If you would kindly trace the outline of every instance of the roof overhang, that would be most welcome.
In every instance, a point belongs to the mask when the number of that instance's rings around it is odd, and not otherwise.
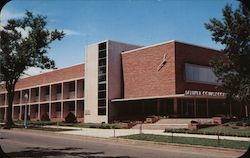
[[[128,98],[116,99],[111,100],[111,102],[116,102],[131,101],[146,100],[155,99],[174,98],[195,99],[226,99],[226,96],[199,96],[193,95],[195,96],[190,95],[180,94],[176,94],[174,95],[157,96],[143,97],[132,98]]]

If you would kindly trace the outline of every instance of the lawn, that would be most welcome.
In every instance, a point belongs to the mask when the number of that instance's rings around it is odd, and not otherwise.
[[[250,144],[250,142],[240,141],[224,140],[219,140],[200,138],[181,137],[179,137],[173,136],[175,137],[158,135],[148,134],[135,134],[137,135],[123,136],[120,138],[131,139],[140,140],[157,142],[170,143],[182,144],[199,145],[204,146],[221,147],[226,148],[243,149],[247,149]]]
[[[165,132],[185,133],[199,134],[214,135],[232,136],[245,137],[250,137],[250,131],[249,120],[247,121],[243,121],[231,122],[216,126],[205,128],[200,129],[196,130],[182,129],[166,129]]]

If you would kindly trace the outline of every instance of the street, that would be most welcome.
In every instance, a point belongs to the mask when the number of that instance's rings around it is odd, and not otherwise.
[[[41,131],[21,130],[4,130],[0,129],[0,144],[5,152],[12,157],[35,157],[46,158],[50,157],[71,158],[76,158],[80,157],[87,158],[153,158],[219,158],[234,158],[238,157],[243,154],[243,152],[237,151],[210,149],[181,146],[168,145],[164,145],[149,143],[134,141],[130,141],[118,139],[96,138],[91,137],[77,136],[54,133],[45,132]]]

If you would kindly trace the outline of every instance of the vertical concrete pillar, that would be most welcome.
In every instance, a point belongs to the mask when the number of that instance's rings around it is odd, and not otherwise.
[[[22,106],[20,106],[19,112],[20,110],[19,120],[21,120],[22,112]]]
[[[61,119],[63,119],[63,117],[64,105],[62,104],[64,104],[62,100],[61,105]]]
[[[6,106],[4,110],[5,110],[4,116],[4,120],[7,120],[7,108]]]
[[[178,107],[177,102],[177,98],[174,98],[174,114],[177,114],[178,110],[178,108],[177,105]]]

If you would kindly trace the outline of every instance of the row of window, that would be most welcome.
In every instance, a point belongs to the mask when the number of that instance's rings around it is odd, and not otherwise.
[[[107,57],[106,48],[106,42],[99,44],[98,59],[98,115],[106,115],[106,55]]]

